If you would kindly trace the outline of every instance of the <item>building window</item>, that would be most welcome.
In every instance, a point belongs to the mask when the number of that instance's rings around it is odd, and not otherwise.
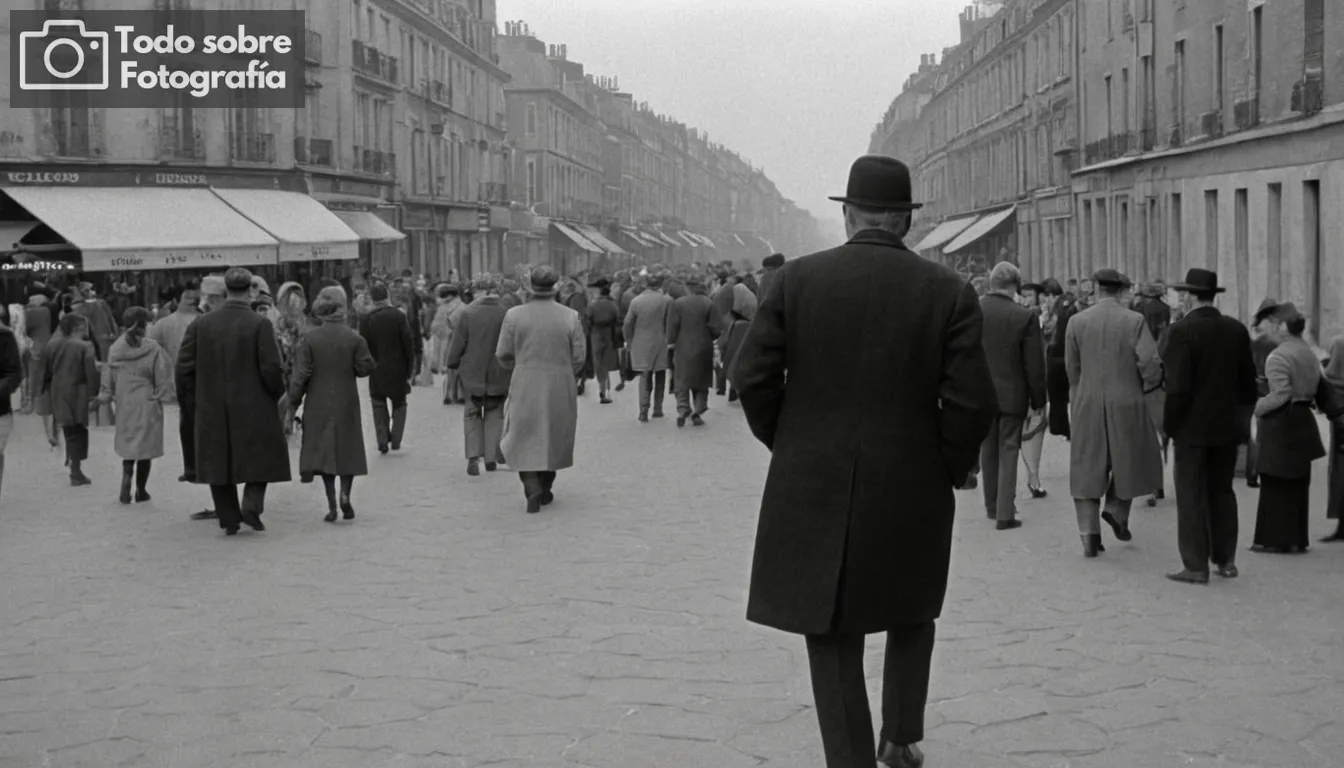
[[[535,137],[537,130],[537,112],[535,103],[526,103],[526,135],[529,139]]]
[[[1130,116],[1130,99],[1131,89],[1129,68],[1122,68],[1121,111],[1121,129],[1125,134],[1129,133],[1131,129]]]
[[[1105,91],[1105,106],[1106,112],[1105,129],[1105,137],[1109,138],[1113,133],[1113,89],[1112,78],[1109,74],[1104,77]]]
[[[1217,271],[1219,259],[1219,225],[1218,190],[1206,190],[1204,194],[1205,200],[1205,269]]]
[[[1325,19],[1324,10],[1326,0],[1304,0],[1304,43],[1303,56],[1305,73],[1309,76],[1319,77],[1323,71],[1325,40]]]
[[[1184,256],[1183,243],[1183,225],[1182,194],[1173,192],[1170,197],[1170,208],[1169,227],[1170,239],[1168,253],[1175,258],[1180,258]]]
[[[1319,180],[1308,180],[1303,183],[1303,240],[1305,263],[1310,270],[1310,283],[1308,287],[1309,315],[1310,327],[1313,335],[1320,336],[1322,292],[1321,211],[1321,186]]]
[[[1186,71],[1185,40],[1180,40],[1175,42],[1175,65],[1173,74],[1172,95],[1173,102],[1172,106],[1175,122],[1179,129],[1183,130],[1186,120]]]
[[[1214,25],[1214,65],[1213,69],[1214,75],[1214,111],[1221,114],[1224,108],[1225,68],[1224,28],[1222,24]]]
[[[1261,91],[1262,81],[1263,11],[1263,7],[1257,7],[1252,12],[1252,81],[1252,97],[1256,103],[1256,110],[1258,118],[1258,102]]]
[[[1249,269],[1249,220],[1248,189],[1242,188],[1234,191],[1234,204],[1235,294],[1238,312],[1237,317],[1244,322],[1249,318],[1248,293]]]
[[[1266,216],[1267,243],[1266,247],[1267,265],[1267,295],[1272,296],[1282,295],[1281,277],[1282,273],[1282,244],[1283,239],[1282,220],[1282,184],[1273,183],[1268,186],[1268,200]]]

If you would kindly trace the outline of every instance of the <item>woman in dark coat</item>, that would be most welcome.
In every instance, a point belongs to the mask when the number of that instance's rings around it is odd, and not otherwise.
[[[1307,321],[1292,303],[1264,305],[1255,317],[1255,324],[1279,344],[1266,360],[1267,394],[1256,403],[1255,413],[1260,441],[1259,472],[1261,485],[1252,551],[1278,553],[1305,552],[1309,546],[1309,497],[1312,463],[1326,454],[1311,406],[1321,393],[1322,370],[1315,354],[1302,336]]]
[[[619,370],[619,357],[621,321],[619,308],[611,296],[611,281],[601,277],[589,286],[598,289],[599,295],[587,308],[585,315],[588,331],[589,355],[599,387],[601,404],[611,404],[611,396],[610,372]]]
[[[369,387],[379,451],[384,454],[400,448],[407,414],[406,398],[411,390],[411,380],[415,372],[417,348],[407,316],[389,302],[387,285],[376,282],[369,290],[370,309],[360,322],[361,332],[373,357],[377,362],[377,367],[371,376]],[[391,413],[389,419],[388,404],[391,400]]]
[[[49,398],[54,422],[62,431],[66,445],[66,457],[72,486],[88,485],[92,481],[82,472],[81,465],[88,457],[88,428],[90,407],[101,385],[93,344],[87,340],[90,325],[84,317],[76,313],[70,313],[61,318],[59,336],[53,338],[46,348],[41,392]]]
[[[1048,419],[1049,433],[1069,439],[1071,435],[1069,416],[1069,385],[1065,362],[1065,343],[1067,326],[1070,319],[1077,311],[1074,303],[1064,300],[1062,287],[1056,279],[1049,278],[1043,282],[1044,295],[1051,306],[1042,316],[1043,336],[1046,340]]]
[[[587,311],[589,304],[588,294],[579,282],[572,278],[567,278],[561,291],[561,303],[575,310],[579,315],[585,338],[589,337],[591,333],[591,326],[588,318]],[[584,365],[576,376],[577,386],[577,394],[581,396],[585,393],[585,381],[594,377],[595,368],[591,345],[589,345]]]
[[[354,519],[355,512],[350,500],[354,477],[368,474],[356,379],[369,376],[377,366],[365,340],[348,326],[346,293],[340,287],[329,287],[322,290],[313,302],[313,316],[322,324],[303,335],[294,351],[294,363],[288,392],[291,410],[305,402],[299,469],[302,482],[311,482],[314,474],[322,477],[329,510],[324,520],[333,524],[337,519],[338,504],[345,520]],[[338,501],[335,484],[336,477],[340,477],[340,493]]]
[[[719,340],[720,364],[725,373],[729,383],[728,392],[729,403],[738,401],[738,395],[732,384],[733,372],[733,364],[750,324],[750,316],[755,314],[755,303],[742,300],[742,291],[735,291],[736,295],[728,324]]]

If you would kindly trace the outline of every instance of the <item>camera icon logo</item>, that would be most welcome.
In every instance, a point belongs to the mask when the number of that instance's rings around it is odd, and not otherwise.
[[[24,31],[19,34],[19,89],[29,91],[100,91],[109,89],[109,36],[107,32],[88,31],[82,20],[46,20],[41,31]]]

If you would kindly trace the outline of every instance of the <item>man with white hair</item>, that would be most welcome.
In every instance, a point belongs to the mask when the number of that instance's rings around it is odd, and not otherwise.
[[[984,324],[982,342],[997,395],[998,407],[995,421],[981,447],[981,466],[984,476],[983,495],[987,516],[996,521],[998,530],[1009,530],[1022,526],[1016,515],[1017,469],[1020,455],[1022,428],[1029,412],[1041,411],[1046,405],[1045,360],[1040,327],[1031,310],[1015,302],[1023,280],[1018,269],[1012,262],[1002,261],[992,269],[988,279],[988,291],[980,300]]]

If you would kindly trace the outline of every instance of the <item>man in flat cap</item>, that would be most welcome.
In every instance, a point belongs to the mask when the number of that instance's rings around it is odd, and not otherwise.
[[[477,277],[470,286],[477,298],[462,310],[456,321],[446,355],[446,366],[458,375],[466,404],[464,411],[464,440],[468,475],[479,476],[482,461],[486,471],[495,471],[503,458],[500,446],[503,423],[503,406],[508,394],[512,371],[502,366],[495,354],[507,309],[500,301],[498,282],[488,277]]]
[[[947,588],[955,507],[953,488],[967,478],[998,408],[981,338],[982,316],[977,295],[955,272],[904,248],[914,208],[907,166],[890,157],[866,156],[855,162],[843,201],[848,243],[786,262],[770,281],[729,372],[752,432],[772,453],[760,511],[747,612],[748,621],[805,636],[827,768],[869,768],[879,761],[894,768],[919,768],[935,629]],[[887,633],[880,742],[876,749],[863,669],[865,634]]]
[[[1143,315],[1126,308],[1119,300],[1133,283],[1118,271],[1106,267],[1093,276],[1097,297],[1093,306],[1072,317],[1066,331],[1065,363],[1071,391],[1072,423],[1070,485],[1085,556],[1091,558],[1103,551],[1100,523],[1105,520],[1120,541],[1130,541],[1129,518],[1133,499],[1155,492],[1162,484],[1163,468],[1160,447],[1146,396],[1162,386],[1163,370],[1157,347]]]
[[[769,283],[773,278],[778,269],[783,266],[785,262],[785,256],[781,253],[775,253],[762,260],[762,272],[759,279],[758,294],[763,297],[768,289]]]
[[[261,522],[267,485],[291,480],[289,453],[277,403],[286,391],[281,356],[270,321],[252,310],[249,295],[253,283],[250,271],[234,266],[223,275],[228,297],[222,306],[203,315],[187,327],[178,358],[179,393],[192,393],[195,413],[195,482],[210,485],[220,526],[229,535],[235,535],[243,523],[257,531],[266,530]],[[241,506],[236,486],[245,485]]]
[[[697,426],[704,426],[703,415],[708,409],[708,394],[713,381],[714,343],[721,331],[722,323],[707,293],[703,278],[694,274],[684,281],[689,294],[674,300],[669,312],[667,327],[667,342],[672,351],[673,367],[673,389],[678,414],[677,427],[684,427],[688,418]]]

